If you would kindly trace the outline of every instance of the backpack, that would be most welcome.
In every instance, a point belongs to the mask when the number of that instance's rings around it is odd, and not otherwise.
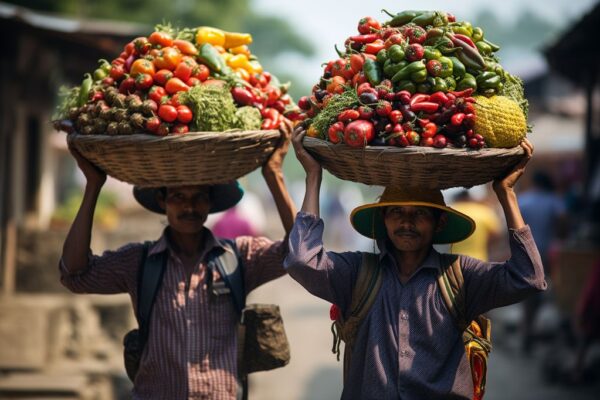
[[[243,273],[234,241],[221,239],[225,246],[225,251],[218,255],[214,250],[208,254],[207,269],[218,271],[223,280],[216,282],[209,280],[209,289],[215,295],[231,294],[234,306],[240,317],[238,328],[238,376],[241,386],[245,389],[246,375],[253,372],[268,370],[284,366],[291,360],[289,347],[278,305],[268,304],[253,304],[246,306]],[[136,317],[138,321],[139,329],[135,329],[127,333],[124,338],[124,359],[127,375],[133,383],[137,373],[142,353],[147,341],[153,304],[161,284],[168,257],[167,251],[148,257],[147,252],[152,242],[144,242],[143,254],[138,274],[138,304]],[[244,397],[247,391],[243,389]]]
[[[464,282],[459,257],[452,255],[442,255],[444,259],[444,267],[439,271],[437,282],[445,304],[462,334],[466,354],[470,365],[474,388],[474,395],[473,400],[481,400],[485,392],[488,356],[491,349],[491,321],[481,315],[470,321],[466,320],[466,305],[464,295]],[[332,305],[331,318],[333,320],[332,331],[334,338],[332,352],[336,354],[339,362],[341,340],[345,342],[343,375],[345,380],[347,376],[355,337],[361,322],[368,313],[382,284],[382,275],[377,253],[364,253],[355,285],[353,290],[349,316],[346,320],[336,305]]]

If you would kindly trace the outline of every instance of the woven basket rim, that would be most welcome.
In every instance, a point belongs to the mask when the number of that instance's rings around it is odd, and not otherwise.
[[[225,140],[235,138],[240,138],[247,137],[252,134],[266,136],[276,136],[280,135],[279,130],[230,130],[226,131],[202,131],[190,132],[183,134],[171,134],[164,136],[160,136],[147,133],[138,133],[127,135],[113,135],[101,134],[85,135],[75,132],[67,134],[67,140],[84,140],[100,142],[104,141],[113,142],[117,141],[124,142],[141,142],[146,141],[153,142],[157,141],[166,142],[170,142],[187,141],[197,139],[212,139]]]
[[[355,153],[366,153],[369,155],[374,155],[384,153],[394,153],[406,155],[417,154],[436,155],[434,154],[446,155],[465,156],[472,157],[478,155],[492,156],[525,154],[523,149],[520,145],[509,148],[484,148],[478,149],[445,147],[447,148],[438,148],[423,146],[409,146],[405,147],[387,146],[377,146],[353,147],[343,143],[338,144],[334,144],[325,140],[309,137],[305,137],[303,141],[304,146],[308,149],[319,149],[328,148],[334,152]]]

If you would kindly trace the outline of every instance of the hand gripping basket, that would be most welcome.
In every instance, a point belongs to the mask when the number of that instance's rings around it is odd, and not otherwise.
[[[263,164],[269,157],[279,141],[280,135],[279,130],[261,130],[257,131],[197,132],[180,135],[172,135],[161,137],[144,134],[122,135],[82,135],[74,133],[67,135],[67,142],[81,153],[84,157],[115,178],[142,187],[154,187],[221,183],[234,180],[252,171]]]
[[[335,144],[315,138],[305,137],[304,147],[331,173],[340,179],[381,186],[399,185],[416,186],[434,189],[444,189],[454,187],[469,187],[485,183],[503,175],[523,157],[525,151],[519,146],[512,148],[486,148],[478,150],[451,148],[440,149],[428,147],[412,146],[404,148],[385,146],[370,146],[363,148],[357,148],[342,144]]]

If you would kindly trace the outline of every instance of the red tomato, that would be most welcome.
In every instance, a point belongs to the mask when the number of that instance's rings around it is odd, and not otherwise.
[[[187,125],[183,124],[176,124],[173,128],[173,130],[172,130],[174,134],[185,134],[189,132],[189,128]]]
[[[156,102],[157,104],[161,104],[162,102],[163,97],[167,95],[166,91],[163,87],[154,85],[156,86],[152,86],[149,92],[148,97],[152,100]]]
[[[125,74],[125,70],[124,65],[113,65],[111,68],[110,72],[110,76],[116,81],[118,81],[123,78]]]
[[[158,117],[154,116],[147,119],[145,126],[147,130],[153,133],[157,133],[159,127],[161,123],[161,121]]]
[[[182,55],[180,51],[175,48],[171,47],[165,47],[159,51],[156,57],[153,62],[155,66],[159,69],[163,69],[174,70],[181,61],[182,59]]]
[[[179,92],[175,94],[170,98],[169,104],[173,105],[173,106],[177,107],[181,105],[179,101]]]
[[[203,64],[199,64],[194,68],[192,76],[198,79],[202,82],[206,80],[209,76],[210,75],[210,71],[208,67],[207,66]]]
[[[167,81],[165,88],[168,94],[174,94],[181,91],[185,91],[189,90],[189,86],[186,85],[181,79],[177,78],[172,78]]]
[[[155,75],[155,69],[154,65],[151,61],[141,58],[136,60],[131,64],[130,75],[134,78],[141,74],[147,74],[151,76]]]
[[[125,52],[129,55],[134,54],[136,51],[135,45],[133,41],[131,42],[129,42],[125,47]]]
[[[192,111],[187,106],[183,105],[180,105],[176,108],[177,112],[177,120],[182,123],[185,124],[190,123],[193,117]]]
[[[174,71],[174,76],[180,79],[185,82],[192,76],[193,71],[193,67],[187,62],[182,62],[177,65],[177,66]]]
[[[165,32],[154,32],[149,36],[148,40],[151,44],[156,45],[154,46],[159,45],[162,47],[167,47],[172,45],[173,43],[173,39],[171,35]]]
[[[154,78],[155,82],[163,86],[166,84],[169,79],[173,78],[174,75],[172,71],[165,69],[161,69],[155,73]]]
[[[151,75],[147,74],[144,73],[139,75],[135,78],[135,82],[136,88],[142,90],[149,89],[153,84],[153,79]]]
[[[160,118],[164,121],[168,122],[172,122],[176,120],[178,114],[177,110],[174,106],[166,104],[161,104],[158,110],[158,114]]]

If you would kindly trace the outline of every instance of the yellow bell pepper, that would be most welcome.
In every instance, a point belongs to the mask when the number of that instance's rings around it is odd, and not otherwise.
[[[242,45],[240,46],[234,47],[229,49],[229,53],[230,52],[233,54],[245,54],[248,58],[251,54],[249,50],[247,45]]]
[[[253,69],[254,73],[258,73],[259,74],[263,72],[263,68],[261,64],[256,60],[251,60],[250,63]]]
[[[228,49],[252,43],[252,36],[247,33],[225,32],[225,41],[224,48]]]
[[[234,71],[239,77],[245,81],[249,81],[250,77],[250,72],[243,68],[236,68]]]
[[[205,26],[197,28],[196,37],[196,44],[201,45],[205,43],[208,43],[215,46],[224,46],[226,39],[226,33],[219,29],[213,27]]]
[[[251,73],[255,71],[252,65],[245,54],[238,54],[236,55],[231,56],[227,62],[228,66],[229,66],[234,69],[241,68],[246,70]]]

